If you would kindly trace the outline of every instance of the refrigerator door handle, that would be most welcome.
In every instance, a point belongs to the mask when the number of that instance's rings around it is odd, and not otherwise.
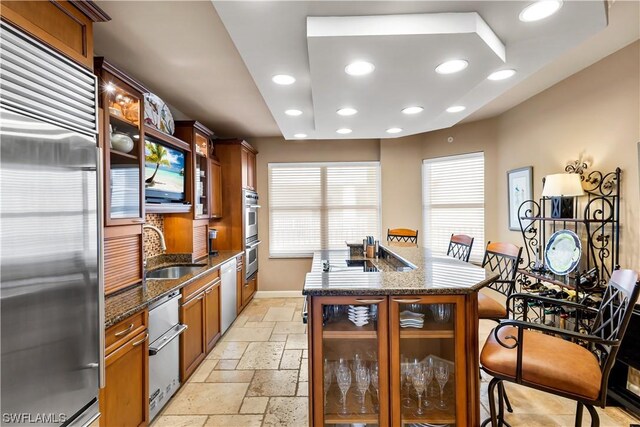
[[[104,263],[104,230],[103,226],[104,216],[104,198],[103,173],[102,152],[100,147],[96,147],[97,153],[97,176],[96,180],[98,189],[97,194],[97,220],[99,243],[99,255],[98,264],[99,273],[98,277],[99,289],[98,301],[99,321],[99,386],[101,389],[105,387],[106,380],[105,363],[105,306]]]

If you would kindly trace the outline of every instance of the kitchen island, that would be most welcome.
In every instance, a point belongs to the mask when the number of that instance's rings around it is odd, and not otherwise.
[[[376,258],[365,258],[361,248],[351,246],[349,250],[321,251],[314,254],[311,272],[307,273],[303,294],[307,296],[307,316],[309,327],[310,424],[315,426],[359,424],[387,426],[434,425],[476,426],[480,424],[478,341],[477,291],[496,279],[497,275],[477,266],[448,257],[432,255],[429,250],[420,248],[382,247]]]

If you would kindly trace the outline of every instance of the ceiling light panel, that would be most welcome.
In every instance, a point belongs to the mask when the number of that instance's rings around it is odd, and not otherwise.
[[[464,0],[453,2],[361,2],[343,1],[321,2],[271,2],[252,1],[234,2],[213,0],[213,4],[285,138],[294,138],[294,134],[306,133],[314,139],[334,139],[340,137],[336,130],[345,126],[354,130],[343,138],[389,138],[386,122],[403,129],[399,135],[409,135],[451,126],[475,113],[479,109],[491,111],[488,103],[597,33],[607,26],[606,5],[602,2],[565,2],[553,18],[529,25],[519,21],[519,15],[527,4],[522,2],[481,2]],[[441,63],[454,58],[467,60],[470,64],[463,72],[447,75],[436,74],[435,69]],[[359,59],[374,64],[376,70],[362,78],[345,74],[345,66]],[[296,78],[296,83],[286,86],[276,85],[271,79],[275,74],[288,74]],[[515,75],[500,81],[489,80],[488,75],[507,68],[518,70]],[[337,114],[337,108],[356,107],[361,112],[348,118]],[[424,107],[424,111],[416,115],[405,115],[399,111],[411,105]],[[446,112],[447,107],[465,105],[467,110],[453,114]],[[284,113],[293,106],[305,113],[294,118]]]
[[[285,113],[286,115],[294,117],[299,116],[303,114],[301,110],[295,109],[289,109],[285,111]]]
[[[545,19],[559,11],[563,3],[561,0],[539,0],[525,7],[519,15],[520,22],[532,22]]]
[[[346,107],[338,110],[337,109],[337,114],[343,116],[351,116],[357,114],[358,112],[355,108],[347,107]]]

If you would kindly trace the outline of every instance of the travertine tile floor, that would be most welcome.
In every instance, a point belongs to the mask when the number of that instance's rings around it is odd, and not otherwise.
[[[279,298],[275,299],[256,299],[244,310],[207,358],[156,419],[151,427],[242,427],[281,426],[302,427],[308,425],[307,416],[308,375],[307,370],[308,357],[305,326],[301,321],[302,298]],[[574,405],[571,401],[512,385],[506,385],[514,410],[514,414],[507,414],[507,419],[513,427],[523,426],[532,427],[573,426]],[[639,421],[618,408],[600,410],[602,427],[626,427]],[[482,383],[482,417],[488,417],[487,387],[488,379],[485,374]],[[493,326],[492,322],[481,322],[480,335],[482,342]],[[585,414],[585,426],[589,416]]]

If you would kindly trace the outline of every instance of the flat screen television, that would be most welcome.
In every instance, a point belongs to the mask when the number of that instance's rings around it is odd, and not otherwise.
[[[145,198],[147,203],[185,203],[185,153],[179,150],[163,144],[149,137],[145,137]]]

